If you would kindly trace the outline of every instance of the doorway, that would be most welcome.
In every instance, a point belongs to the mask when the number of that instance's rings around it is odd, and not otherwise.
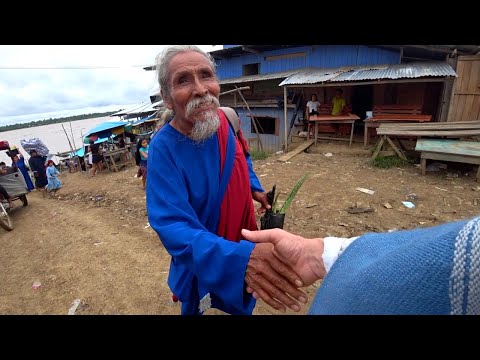
[[[352,87],[352,94],[351,98],[352,112],[353,113],[360,117],[361,120],[364,120],[366,117],[366,112],[372,110],[373,104],[373,85],[359,85]]]

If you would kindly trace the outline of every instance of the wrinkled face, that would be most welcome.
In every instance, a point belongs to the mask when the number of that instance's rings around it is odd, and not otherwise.
[[[219,104],[218,100],[220,87],[212,69],[208,61],[202,54],[192,51],[179,53],[172,58],[169,64],[169,82],[170,96],[164,99],[167,108],[175,110],[175,118],[185,119],[192,123],[198,120],[205,119],[209,114],[215,113]]]

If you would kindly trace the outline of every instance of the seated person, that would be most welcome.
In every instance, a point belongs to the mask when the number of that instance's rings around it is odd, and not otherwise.
[[[16,168],[15,167],[7,166],[5,162],[0,162],[0,175],[5,174],[10,174],[15,172],[16,170]]]
[[[311,115],[318,115],[318,108],[320,107],[320,103],[321,102],[317,101],[317,97],[316,94],[312,94],[311,96],[311,100],[307,102],[306,106],[307,114],[307,120],[310,116]]]
[[[340,89],[337,89],[335,93],[336,93],[335,97],[332,100],[332,115],[338,115],[345,114],[346,112],[346,101],[344,97],[343,96],[343,90],[339,88]]]
[[[10,208],[13,208],[13,203],[10,197],[2,185],[0,185],[0,201],[5,200],[7,200]]]

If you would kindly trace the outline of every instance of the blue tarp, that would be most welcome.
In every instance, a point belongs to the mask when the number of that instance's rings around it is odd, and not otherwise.
[[[85,145],[74,154],[81,157],[83,157],[85,154],[85,150],[88,146],[89,145]],[[109,137],[99,138],[95,141],[94,142],[95,144],[100,143],[101,143],[105,142],[114,137],[113,135]]]
[[[110,130],[119,127],[124,126],[129,124],[127,123],[114,121],[116,122],[109,122],[107,121],[96,126],[85,133],[84,137],[87,137],[93,134],[102,132],[103,131]]]
[[[147,121],[152,118],[155,114],[156,113],[154,113],[150,115],[141,119],[137,120],[134,122],[133,122],[132,126],[135,126],[140,125],[146,121]]]

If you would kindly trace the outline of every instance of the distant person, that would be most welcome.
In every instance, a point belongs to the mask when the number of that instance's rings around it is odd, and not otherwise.
[[[139,168],[137,176],[141,176],[142,177],[143,189],[147,188],[146,187],[147,171],[147,164],[149,147],[149,143],[147,139],[140,139],[137,145],[136,161]]]
[[[12,208],[14,207],[13,202],[10,197],[6,190],[5,189],[1,184],[0,186],[0,201],[3,200],[7,200],[10,208]],[[1,175],[3,170],[1,168],[0,171],[0,175]]]
[[[125,145],[125,140],[123,136],[124,135],[120,135],[118,139],[118,146],[120,149],[125,148],[126,144]]]
[[[13,203],[9,195],[5,189],[1,184],[0,186],[0,200],[7,200],[10,207],[11,208],[13,208]],[[4,174],[7,174],[9,170],[8,170],[6,165],[5,162],[0,162],[0,176]]]
[[[5,162],[0,162],[0,174],[8,174],[12,173],[16,171],[16,169],[13,165],[12,167],[8,166],[7,166]]]
[[[317,96],[316,94],[312,94],[311,96],[311,100],[307,102],[306,106],[307,108],[307,114],[308,118],[312,115],[318,115],[319,113],[318,111],[320,106],[320,102],[318,101],[317,100]]]
[[[46,173],[47,175],[48,183],[46,187],[48,193],[49,192],[55,192],[62,187],[62,184],[58,178],[59,172],[56,168],[54,163],[52,160],[48,160],[47,165]]]
[[[27,191],[31,191],[35,189],[35,187],[28,172],[29,169],[27,167],[25,163],[23,155],[20,153],[18,155],[13,156],[13,161],[16,167],[19,169],[23,176],[25,180],[27,187]]]
[[[346,101],[344,97],[343,96],[343,90],[339,88],[340,89],[336,89],[334,98],[332,100],[332,105],[333,103],[332,110],[332,115],[340,115],[345,113],[346,111]]]
[[[29,165],[30,169],[33,173],[35,178],[35,188],[40,191],[44,190],[48,182],[46,174],[46,166],[45,168],[46,157],[39,156],[36,150],[31,150],[30,153]]]
[[[100,144],[95,144],[93,139],[89,141],[90,145],[89,147],[92,157],[92,167],[91,176],[95,176],[95,175],[98,171],[99,175],[102,171],[102,165],[103,157],[101,153],[100,155]]]

